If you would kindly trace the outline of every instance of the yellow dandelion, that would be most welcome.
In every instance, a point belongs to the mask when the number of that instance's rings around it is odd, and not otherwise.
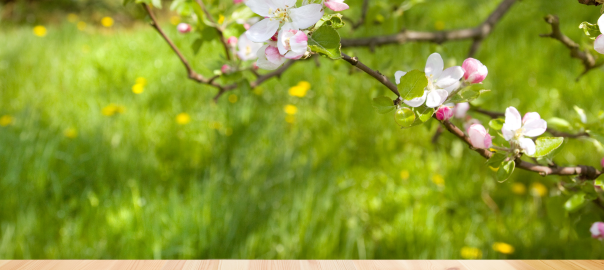
[[[178,25],[181,21],[180,17],[178,16],[172,16],[170,19],[171,24],[174,25]]]
[[[47,35],[47,30],[44,26],[38,25],[33,28],[33,32],[36,36],[41,37],[43,37]]]
[[[84,22],[83,21],[79,21],[76,26],[78,30],[83,31],[86,29],[87,24]]]
[[[78,16],[77,15],[73,13],[69,13],[67,16],[67,20],[72,23],[74,23],[78,20]]]
[[[143,77],[137,77],[135,82],[137,83],[135,84],[142,84],[140,85],[146,86],[147,84],[147,80]]]
[[[4,127],[9,125],[13,123],[13,117],[9,115],[2,115],[4,116],[0,117],[0,126]]]
[[[188,124],[191,120],[191,118],[189,114],[185,113],[181,113],[176,116],[176,122],[180,125],[184,125]]]
[[[436,21],[434,25],[436,30],[440,31],[444,29],[445,27],[445,23],[442,21]]]
[[[309,82],[305,81],[302,81],[297,84],[297,85],[290,88],[289,90],[289,94],[292,96],[300,97],[304,97],[311,86]]]
[[[285,121],[288,123],[290,123],[290,124],[295,122],[295,116],[293,115],[288,115],[285,117]]]
[[[140,94],[144,92],[144,85],[140,84],[136,83],[138,84],[135,84],[132,88],[132,92],[136,94]]]
[[[225,16],[221,14],[220,13],[219,18],[217,22],[219,24],[223,24],[225,20]]]
[[[547,187],[541,183],[537,182],[536,182],[531,185],[531,195],[535,196],[542,197],[546,195],[548,191]]]
[[[478,259],[482,258],[482,252],[480,249],[472,247],[463,247],[461,250],[461,257],[464,259]]]
[[[284,108],[285,113],[289,115],[295,115],[297,113],[298,109],[296,106],[289,104],[290,105],[286,105]]]
[[[432,182],[439,186],[444,186],[445,182],[445,180],[442,175],[437,174],[432,177]]]
[[[514,253],[514,247],[509,244],[501,242],[495,242],[492,247],[493,249],[494,250],[503,254],[510,254]]]
[[[106,28],[113,26],[114,22],[114,19],[110,17],[104,17],[101,19],[101,23],[104,27],[108,27]]]
[[[526,187],[525,185],[521,183],[516,182],[512,184],[511,188],[513,193],[518,195],[522,195],[526,193]]]
[[[405,170],[402,170],[400,174],[400,175],[403,181],[404,180],[408,180],[410,176],[410,175],[409,171]]]
[[[236,103],[238,100],[238,96],[234,94],[230,94],[232,95],[229,95],[228,100],[230,103]]]
[[[63,133],[65,137],[72,139],[77,137],[78,135],[78,133],[76,129],[74,128],[67,128]]]
[[[125,112],[125,107],[124,107],[120,105],[113,104],[109,104],[101,110],[101,113],[106,116],[112,116],[117,114],[121,114]]]

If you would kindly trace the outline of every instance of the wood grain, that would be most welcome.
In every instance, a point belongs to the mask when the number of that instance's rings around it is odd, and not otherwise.
[[[604,269],[604,261],[580,260],[565,261],[561,260],[550,261],[540,260],[478,260],[473,261],[467,260],[376,260],[351,261],[335,260],[201,260],[193,260],[189,261],[179,260],[170,261],[150,260],[132,260],[128,261],[102,260],[91,261],[83,260],[12,260],[0,260],[0,270],[102,270],[136,270],[140,269],[175,270],[313,270],[486,270],[541,270],[564,269],[597,270]]]

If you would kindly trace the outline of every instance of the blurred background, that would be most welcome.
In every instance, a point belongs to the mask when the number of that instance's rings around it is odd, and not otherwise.
[[[436,143],[430,141],[438,126],[437,120],[412,129],[399,129],[391,116],[374,113],[371,98],[392,93],[367,75],[354,70],[345,62],[320,58],[320,68],[312,60],[297,63],[279,79],[272,79],[255,90],[233,90],[214,103],[215,89],[190,81],[177,57],[148,23],[140,5],[123,6],[118,0],[0,1],[0,259],[85,259],[268,258],[362,259],[583,258],[604,259],[602,242],[590,238],[589,225],[603,218],[604,212],[591,202],[570,213],[562,206],[569,197],[557,188],[562,177],[545,177],[517,170],[508,182],[498,183],[492,170],[484,166],[484,160],[451,135],[444,133]],[[573,1],[527,0],[515,4],[474,56],[490,68],[485,87],[494,90],[473,104],[499,112],[512,105],[522,112],[537,111],[544,117],[574,118],[573,104],[584,108],[589,116],[597,115],[603,108],[602,70],[594,70],[578,82],[574,81],[583,68],[558,41],[538,37],[551,29],[542,19],[547,14],[559,15],[563,32],[588,47],[590,42],[577,27],[583,21],[596,22],[600,8],[580,5]],[[473,27],[481,23],[500,2],[475,0],[411,1],[371,1],[366,24],[354,31],[349,27],[338,30],[343,37],[360,37],[394,33],[403,28],[431,31]],[[344,49],[345,53],[359,56],[366,64],[393,78],[395,70],[423,69],[428,54],[439,51],[447,66],[461,65],[472,41],[461,41],[442,44],[413,43],[375,48],[373,52],[366,48]],[[156,10],[162,26],[198,72],[208,76],[213,74],[207,63],[221,62],[221,45],[216,42],[205,45],[196,56],[190,46],[196,36],[179,34],[175,26],[180,20],[165,1],[163,11]],[[582,164],[598,166],[602,155],[589,140],[570,140],[556,160],[560,164]],[[352,8],[342,13],[355,21],[360,16],[362,0],[345,0]],[[303,86],[307,91],[289,91],[294,86]],[[489,120],[476,114],[485,125]],[[414,3],[411,9],[399,8]]]

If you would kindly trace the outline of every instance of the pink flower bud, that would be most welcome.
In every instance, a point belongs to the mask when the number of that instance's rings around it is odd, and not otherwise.
[[[447,106],[443,106],[445,105],[439,107],[435,114],[436,114],[436,118],[441,121],[447,120],[451,118],[453,115],[453,109]]]
[[[454,113],[455,117],[461,119],[465,118],[466,114],[470,107],[469,103],[467,102],[463,102],[465,103],[459,103],[455,105],[454,109]]]
[[[237,37],[233,36],[231,36],[227,41],[227,42],[230,46],[234,46],[236,45],[238,41]]]
[[[185,23],[180,23],[179,25],[178,23],[177,30],[181,33],[187,33],[191,31],[192,29],[192,28],[189,24]]]
[[[591,233],[593,238],[599,239],[603,239],[604,237],[604,222],[596,222],[591,226],[590,231]]]
[[[492,139],[491,137],[486,130],[481,124],[473,124],[468,128],[468,132],[472,145],[476,148],[481,148],[486,149],[491,147],[492,145]]]
[[[594,48],[598,53],[603,54],[604,54],[604,35],[600,34],[596,39],[594,43]]]
[[[462,68],[464,71],[464,77],[463,75],[464,80],[468,82],[473,84],[480,83],[486,78],[488,74],[488,70],[486,66],[482,64],[479,60],[472,58],[467,58],[463,63]]]
[[[259,68],[256,61],[255,63],[254,61],[253,65],[253,69],[256,70],[260,69]]]
[[[221,72],[224,74],[228,73],[231,69],[232,68],[228,65],[226,64],[221,67]]]
[[[244,2],[244,0],[233,0],[234,5],[235,4],[239,4]]]
[[[245,23],[243,25],[246,30],[249,30],[251,26],[249,25],[251,24]]]

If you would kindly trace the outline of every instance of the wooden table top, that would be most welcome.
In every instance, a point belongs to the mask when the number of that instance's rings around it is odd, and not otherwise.
[[[572,260],[568,261],[560,260],[524,260],[520,261],[508,260],[428,260],[424,261],[416,260],[373,260],[361,261],[339,260],[214,260],[199,260],[193,261],[177,260],[173,261],[159,260],[133,260],[129,261],[101,260],[9,260],[0,262],[0,270],[27,270],[32,269],[49,270],[58,269],[81,270],[95,270],[99,269],[122,270],[152,269],[163,270],[178,270],[182,269],[193,270],[291,270],[379,270],[383,269],[388,270],[465,270],[504,270],[513,269],[528,270],[575,269],[600,270],[604,269],[604,261],[582,260]]]

